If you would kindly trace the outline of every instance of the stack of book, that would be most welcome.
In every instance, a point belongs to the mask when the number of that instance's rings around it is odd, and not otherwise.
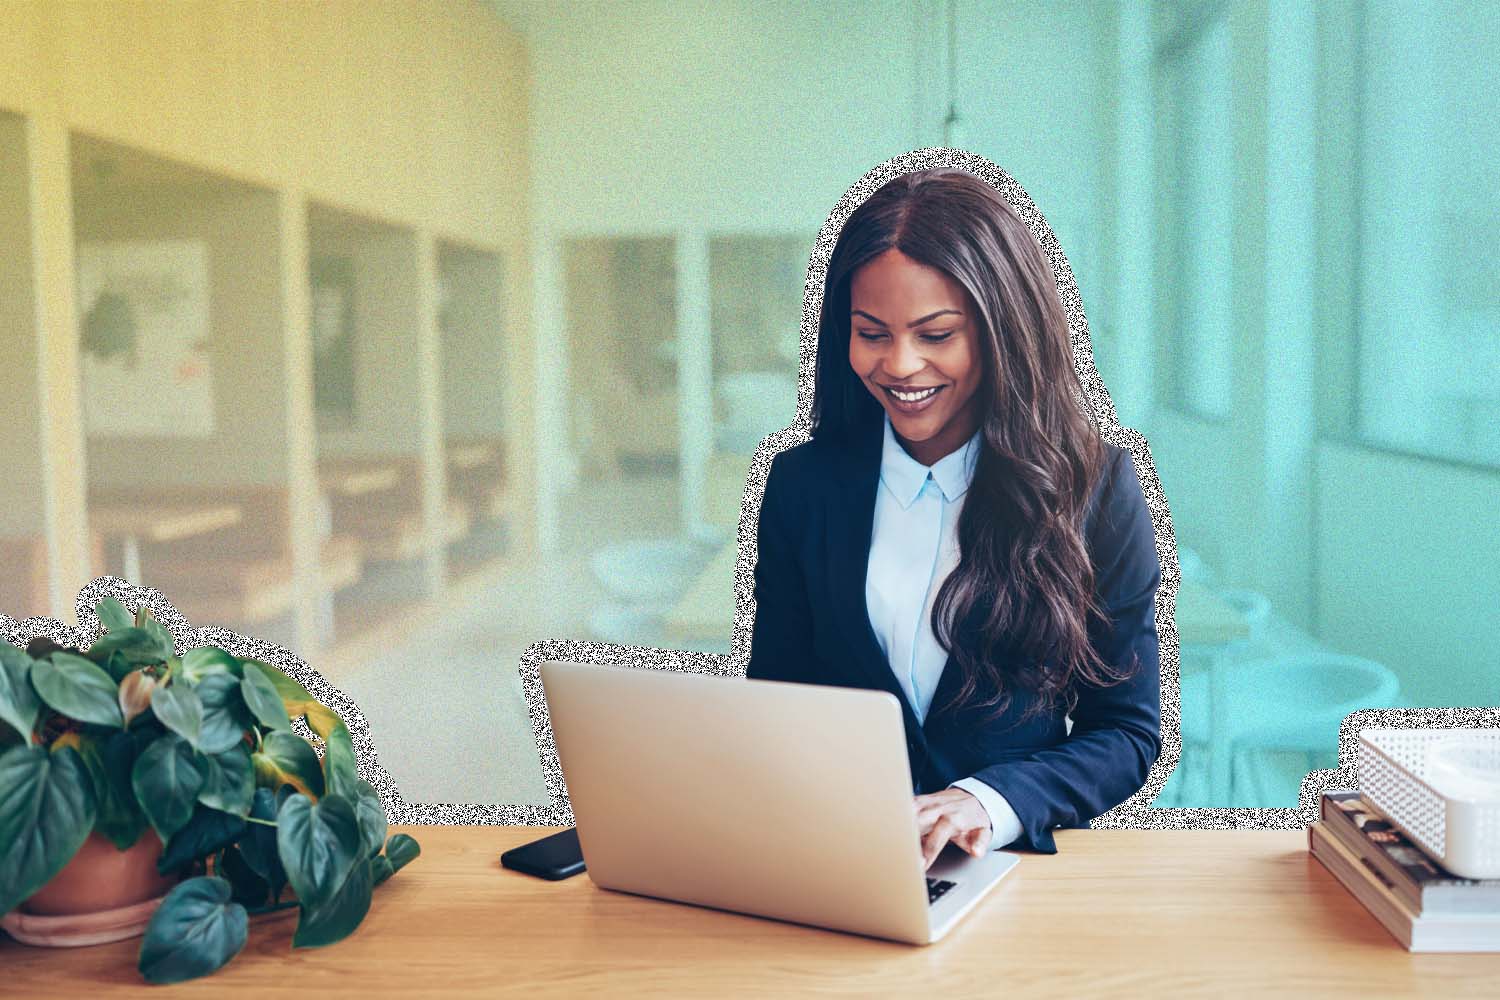
[[[1415,952],[1500,952],[1500,880],[1459,879],[1439,866],[1356,791],[1331,791],[1322,796],[1320,821],[1309,828],[1310,852],[1408,949]]]

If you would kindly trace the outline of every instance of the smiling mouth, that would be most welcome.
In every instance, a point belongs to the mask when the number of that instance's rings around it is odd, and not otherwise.
[[[924,411],[932,405],[936,396],[948,386],[943,385],[922,387],[896,387],[880,384],[881,388],[885,393],[891,407],[898,414],[913,415]]]

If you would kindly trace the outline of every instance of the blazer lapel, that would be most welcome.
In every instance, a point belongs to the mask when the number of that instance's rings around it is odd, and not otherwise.
[[[934,724],[934,720],[942,714],[944,708],[957,692],[961,682],[961,669],[955,658],[950,654],[947,659],[924,722],[924,734],[927,726]]]
[[[873,432],[864,429],[843,453],[837,488],[829,493],[833,507],[828,513],[828,565],[835,615],[846,639],[848,652],[859,673],[879,687],[894,694],[901,703],[908,733],[922,734],[922,726],[893,672],[873,630],[865,596],[884,424],[874,421]]]

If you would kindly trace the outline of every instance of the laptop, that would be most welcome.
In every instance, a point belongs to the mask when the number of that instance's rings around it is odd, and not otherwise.
[[[994,851],[975,859],[951,844],[924,872],[900,704],[890,692],[546,660],[540,668],[552,729],[589,877],[603,888],[915,944],[933,943],[947,933],[1020,859],[1013,853]]]

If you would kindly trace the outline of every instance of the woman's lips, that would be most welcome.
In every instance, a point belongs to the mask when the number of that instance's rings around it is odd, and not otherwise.
[[[936,398],[946,386],[936,386],[914,389],[897,388],[883,385],[881,387],[891,405],[896,411],[906,415],[913,415],[921,412],[930,407]]]

